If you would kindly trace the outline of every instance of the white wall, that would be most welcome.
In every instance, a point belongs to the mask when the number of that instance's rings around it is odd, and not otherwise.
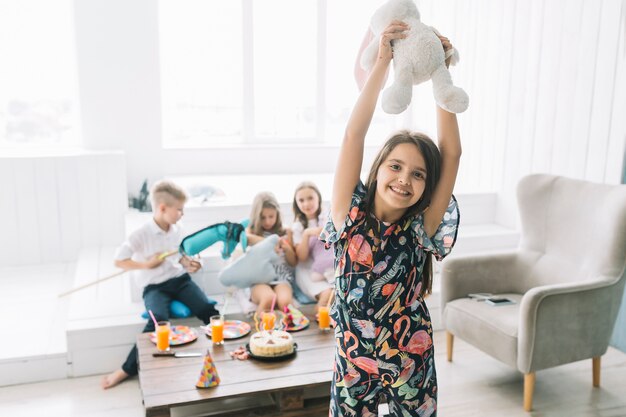
[[[626,132],[626,0],[480,0],[469,2],[461,0],[443,0],[436,2],[420,1],[423,17],[454,41],[461,54],[461,63],[453,72],[455,83],[467,90],[471,101],[469,110],[460,116],[464,149],[458,185],[462,189],[488,189],[500,191],[499,221],[505,224],[515,224],[514,190],[519,178],[530,173],[543,172],[600,182],[619,183],[625,154]],[[420,104],[417,111],[428,111],[429,105]]]
[[[461,52],[461,64],[453,70],[455,82],[467,90],[471,99],[470,109],[459,117],[463,139],[464,153],[457,188],[462,191],[501,191],[501,221],[510,224],[514,207],[513,190],[520,176],[533,172],[545,172],[609,183],[618,183],[622,167],[626,127],[625,0],[476,0],[442,0],[437,2],[418,1],[423,20],[451,38]],[[88,2],[76,1],[76,28],[84,142],[89,149],[121,149],[126,153],[129,191],[137,191],[144,178],[156,179],[165,175],[239,173],[329,172],[333,170],[338,148],[313,146],[243,147],[165,150],[161,146],[157,2],[150,0],[92,0]],[[420,117],[435,117],[429,83],[417,88],[413,105]],[[370,159],[375,149],[369,149],[365,159]]]
[[[89,149],[120,149],[126,153],[129,191],[136,192],[145,178],[153,180],[166,176],[188,174],[244,174],[259,173],[328,172],[333,171],[337,148],[313,146],[284,146],[230,147],[207,149],[162,149],[159,83],[158,19],[157,0],[92,0],[87,2],[75,0],[75,12],[77,47],[84,144]]]
[[[125,236],[124,221],[127,210],[125,163],[124,155],[120,152],[82,152],[51,155],[36,155],[31,151],[20,153],[4,153],[0,158],[0,187],[2,194],[0,201],[0,218],[3,222],[0,234],[0,266],[29,265],[75,260],[80,249],[84,247],[106,245],[118,245]]]

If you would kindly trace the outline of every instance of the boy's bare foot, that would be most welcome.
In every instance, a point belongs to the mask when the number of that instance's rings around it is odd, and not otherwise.
[[[130,376],[121,369],[119,369],[105,376],[101,381],[101,385],[103,389],[108,389],[113,387],[117,385]]]

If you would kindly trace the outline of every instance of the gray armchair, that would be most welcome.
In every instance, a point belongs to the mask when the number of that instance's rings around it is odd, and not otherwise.
[[[512,253],[452,258],[444,262],[442,272],[442,292],[443,323],[447,333],[447,347],[448,361],[452,361],[453,340],[455,335],[524,374],[524,409],[530,412],[536,371],[592,357],[592,386],[600,386],[600,357],[606,352],[619,309],[626,280],[626,185],[605,185],[543,174],[527,176],[520,181],[517,191],[521,220],[521,241],[518,250]],[[471,293],[483,292],[502,295],[515,300],[515,304],[494,307],[467,297]]]

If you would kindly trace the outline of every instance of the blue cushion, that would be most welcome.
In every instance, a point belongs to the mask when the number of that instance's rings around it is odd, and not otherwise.
[[[221,270],[218,275],[220,282],[225,286],[235,286],[239,288],[248,288],[255,284],[266,283],[272,282],[278,278],[273,263],[277,262],[278,256],[274,249],[279,239],[278,235],[273,234],[253,246],[249,247],[247,251],[232,263]]]
[[[170,304],[169,311],[170,309],[170,318],[186,318],[191,316],[191,310],[186,305],[181,302],[177,300],[173,300]],[[214,300],[207,297],[208,303],[214,305],[218,302]],[[143,312],[142,317],[147,320],[149,316],[147,312]]]

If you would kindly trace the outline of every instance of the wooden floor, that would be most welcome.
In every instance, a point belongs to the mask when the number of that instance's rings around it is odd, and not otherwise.
[[[449,364],[445,358],[445,336],[441,331],[435,334],[436,362],[439,384],[439,417],[503,417],[527,416],[608,417],[626,417],[626,354],[611,347],[602,360],[602,386],[594,390],[591,383],[591,361],[585,361],[538,372],[534,400],[534,411],[526,414],[522,409],[522,375],[482,353],[457,338],[455,342],[455,362]],[[0,416],[20,417],[41,415],[56,416],[140,417],[144,415],[137,379],[133,379],[109,391],[102,391],[99,387],[100,377],[87,377],[0,388]]]

